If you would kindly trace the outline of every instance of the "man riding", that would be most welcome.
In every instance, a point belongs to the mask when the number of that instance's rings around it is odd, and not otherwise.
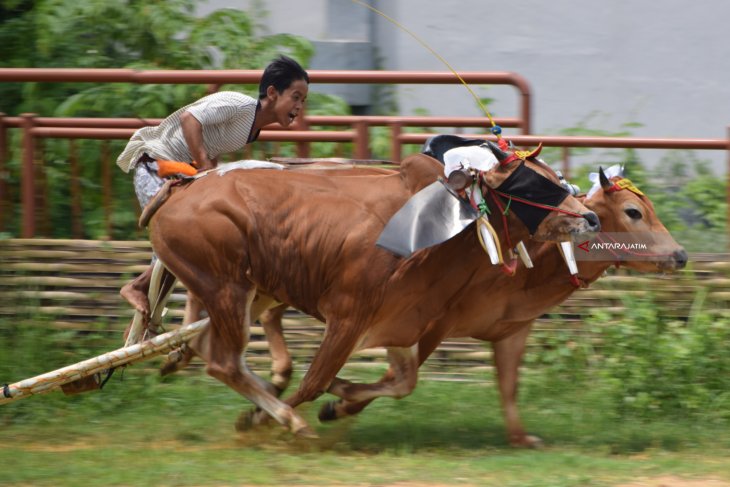
[[[142,128],[136,131],[117,160],[117,164],[125,172],[133,171],[135,193],[142,209],[165,183],[158,173],[159,166],[158,161],[176,161],[187,163],[191,173],[216,168],[220,154],[235,152],[257,139],[262,128],[269,124],[277,122],[283,127],[288,127],[302,111],[308,94],[309,75],[294,59],[281,55],[265,68],[259,84],[258,100],[237,92],[228,91],[215,93],[204,97],[176,111],[163,120],[158,126]],[[138,311],[146,318],[149,314],[149,302],[147,297],[152,271],[151,265],[145,272],[122,287],[120,294]]]

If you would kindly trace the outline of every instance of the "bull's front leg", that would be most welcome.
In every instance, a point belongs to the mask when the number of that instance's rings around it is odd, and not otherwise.
[[[310,436],[314,434],[306,422],[291,407],[274,396],[267,388],[267,384],[248,369],[243,358],[250,336],[250,328],[256,307],[254,303],[256,292],[255,286],[234,282],[222,285],[219,289],[210,290],[210,296],[203,300],[208,309],[211,320],[207,335],[207,343],[202,343],[204,347],[194,351],[207,363],[206,372],[246,397],[269,415],[298,435]]]
[[[312,360],[311,364],[299,385],[298,389],[288,398],[284,402],[294,408],[304,402],[313,401],[326,392],[339,371],[343,367],[354,350],[361,334],[360,328],[348,322],[328,320],[326,331],[322,341]],[[246,428],[266,423],[268,417],[265,412],[259,409],[244,415],[239,419],[239,426]]]
[[[510,445],[516,447],[536,448],[542,446],[542,441],[539,437],[527,434],[522,424],[517,405],[519,370],[525,350],[527,338],[531,330],[531,322],[512,324],[517,329],[515,333],[501,340],[492,343],[500,397]]]
[[[301,403],[315,400],[330,388],[331,384],[354,351],[361,334],[359,325],[349,323],[345,320],[336,322],[328,321],[324,337],[314,356],[307,372],[300,383],[296,392],[284,401],[291,406],[296,408]]]
[[[327,392],[339,397],[345,402],[368,402],[379,397],[391,397],[399,399],[408,395],[414,390],[417,382],[419,365],[418,358],[418,344],[408,347],[388,347],[387,352],[390,365],[389,373],[393,377],[389,380],[383,380],[370,384],[360,384],[337,378],[333,380]],[[323,413],[321,411],[320,419]]]
[[[322,421],[329,421],[357,414],[367,407],[367,406],[380,395],[374,395],[368,399],[357,401],[350,401],[342,399],[338,401],[330,401],[324,404],[320,410],[318,418]],[[447,324],[440,320],[436,320],[427,327],[428,330],[420,339],[417,346],[418,358],[417,367],[419,368],[438,346],[450,330]],[[398,380],[403,380],[404,374],[400,372],[400,378],[393,365],[391,359],[391,366],[382,377],[377,384],[381,387],[386,386],[390,388],[402,388],[402,386],[391,384]],[[336,386],[335,381],[332,386]],[[341,387],[348,384],[342,384]]]

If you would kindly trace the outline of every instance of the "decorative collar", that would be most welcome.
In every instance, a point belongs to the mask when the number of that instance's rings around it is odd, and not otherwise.
[[[536,158],[542,150],[542,143],[541,141],[536,149],[532,150],[516,150],[512,152],[509,156],[499,163],[503,166],[508,164],[517,160],[525,161],[530,158]]]
[[[644,195],[629,179],[625,178],[621,178],[614,183],[610,188],[603,190],[606,192],[614,192],[619,191],[623,189],[627,189],[632,192],[640,196]]]

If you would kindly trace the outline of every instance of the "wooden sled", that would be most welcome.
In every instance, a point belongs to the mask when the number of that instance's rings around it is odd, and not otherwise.
[[[151,358],[178,348],[202,331],[210,323],[208,318],[183,326],[175,330],[149,338],[146,337],[142,316],[136,311],[125,344],[122,348],[46,373],[11,384],[4,384],[0,393],[0,405],[23,398],[60,389],[67,394],[73,394],[101,388],[114,369]],[[172,291],[172,285],[165,286],[161,285],[162,265],[158,259],[155,264],[149,290],[150,308],[150,329],[157,332],[160,328],[166,304]]]

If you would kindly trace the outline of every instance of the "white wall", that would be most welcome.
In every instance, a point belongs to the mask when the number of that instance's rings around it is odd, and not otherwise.
[[[266,13],[265,26],[271,34],[280,33],[287,33],[299,35],[313,40],[322,39],[326,36],[326,10],[327,0],[201,0],[197,10],[198,14],[203,15],[220,8],[238,8],[247,11],[261,7]]]
[[[631,128],[636,136],[665,137],[725,138],[730,120],[730,44],[726,37],[730,8],[728,0],[690,2],[675,0],[525,0],[509,2],[486,0],[374,0],[374,5],[419,35],[458,71],[515,71],[526,78],[534,91],[532,133],[553,133],[561,128],[573,126],[594,113],[591,127],[614,131],[627,121],[643,124],[642,128]],[[328,37],[328,0],[270,0],[264,6],[270,13],[267,23],[271,31],[298,34],[314,40]],[[385,69],[420,70],[445,70],[444,66],[410,36],[378,16],[375,22],[373,41]],[[399,88],[399,102],[403,114],[411,114],[415,108],[425,108],[435,115],[478,115],[482,114],[465,88],[415,85]],[[497,116],[517,116],[516,91],[506,87],[478,88],[478,95],[498,98],[491,108]],[[725,153],[704,152],[699,155],[713,160],[718,168],[724,165]],[[250,4],[252,0],[238,1],[212,0],[209,6]],[[353,31],[363,31],[352,23],[363,19],[359,16],[342,19],[343,25],[353,25]],[[655,159],[658,151],[641,151],[642,158]],[[349,0],[329,0],[354,5]]]

